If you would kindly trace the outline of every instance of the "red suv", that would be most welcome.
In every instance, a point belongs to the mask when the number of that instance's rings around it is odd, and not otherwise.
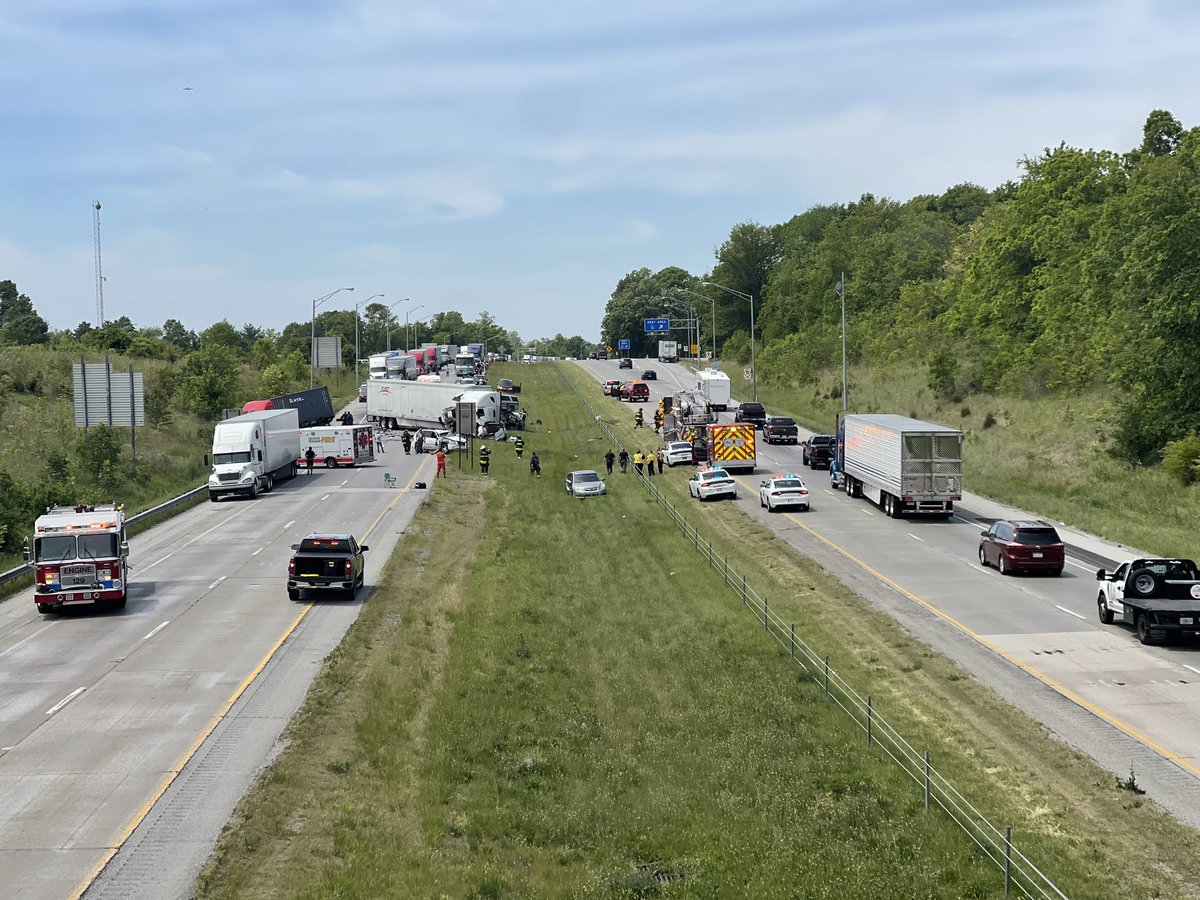
[[[624,401],[637,402],[649,402],[650,392],[648,386],[640,381],[634,381],[624,384],[620,389],[620,399]]]
[[[1001,574],[1005,575],[1020,571],[1045,571],[1056,576],[1062,573],[1065,562],[1065,548],[1054,526],[1044,521],[999,520],[989,530],[981,532],[979,550],[979,562],[983,566],[995,565]]]

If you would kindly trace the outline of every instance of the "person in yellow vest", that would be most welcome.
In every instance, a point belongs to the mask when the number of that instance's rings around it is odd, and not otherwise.
[[[487,475],[489,471],[489,465],[490,461],[491,449],[488,445],[484,444],[479,451],[479,458],[481,473],[483,475]]]
[[[655,458],[653,452],[647,451],[643,456],[646,466],[646,471],[648,476],[653,476],[654,472],[654,466]]]
[[[524,437],[518,436],[515,441],[515,447],[516,457],[521,460],[523,456],[524,442]]]
[[[640,450],[635,451],[633,459],[635,471],[638,475],[643,475],[644,457],[642,452]]]

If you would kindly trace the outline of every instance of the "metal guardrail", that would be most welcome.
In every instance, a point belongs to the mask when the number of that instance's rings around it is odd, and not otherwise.
[[[999,829],[950,782],[934,768],[928,751],[920,752],[878,713],[871,696],[862,696],[829,665],[829,657],[821,655],[796,635],[795,624],[786,623],[769,605],[768,598],[757,591],[744,574],[737,572],[700,534],[649,477],[635,471],[640,482],[714,570],[721,572],[725,585],[732,588],[768,634],[789,651],[790,658],[821,685],[822,696],[836,703],[865,734],[867,746],[881,751],[921,788],[926,811],[935,805],[944,811],[1003,873],[1005,895],[1015,892],[1024,897],[1066,900],[1067,895],[1013,844],[1012,825]],[[559,368],[560,374],[616,450],[620,450],[621,442],[585,396]]]
[[[157,515],[189,500],[208,489],[206,484],[194,489],[126,519],[126,527],[143,523]],[[30,573],[31,569],[27,563],[0,573],[0,585],[6,584]]]

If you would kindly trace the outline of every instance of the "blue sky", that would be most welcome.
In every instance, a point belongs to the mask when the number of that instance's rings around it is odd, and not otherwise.
[[[1184,2],[875,2],[442,0],[438,2],[277,0],[0,0],[0,279],[12,278],[55,329],[96,318],[91,204],[101,201],[106,316],[154,326],[174,317],[197,331],[220,319],[275,328],[309,318],[313,298],[352,285],[323,308],[347,308],[373,294],[473,317],[484,309],[528,339],[562,333],[597,338],[605,304],[619,277],[636,268],[678,265],[702,275],[733,224],[781,222],[817,203],[848,202],[866,192],[901,199],[970,181],[990,188],[1019,174],[1018,161],[1059,143],[1124,151],[1138,144],[1147,113],[1168,108],[1187,128],[1200,123],[1199,4]]]

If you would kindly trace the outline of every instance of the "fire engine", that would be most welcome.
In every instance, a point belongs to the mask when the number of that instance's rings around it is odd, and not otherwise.
[[[741,470],[751,472],[755,470],[756,462],[755,427],[750,422],[736,424],[710,424],[705,426],[707,462],[711,465],[720,466],[727,471]]]
[[[53,506],[35,521],[32,543],[26,542],[25,559],[35,570],[35,602],[40,613],[50,613],[61,610],[64,605],[87,602],[119,608],[125,607],[128,581],[128,543],[126,539],[123,506],[114,504],[94,505],[79,504],[75,506]]]

